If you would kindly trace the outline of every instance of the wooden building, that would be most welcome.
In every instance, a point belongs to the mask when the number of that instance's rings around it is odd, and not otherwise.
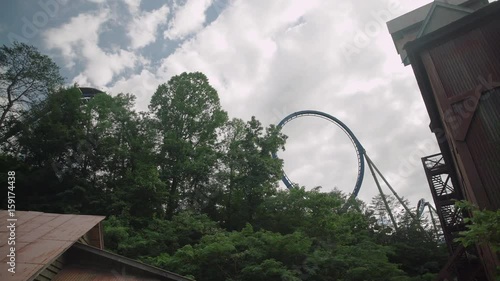
[[[0,228],[0,281],[61,281],[65,280],[78,281],[105,281],[122,280],[133,281],[137,280],[156,281],[187,281],[192,280],[174,273],[150,266],[104,250],[102,223],[104,217],[83,215],[58,214],[24,211],[15,211],[15,246],[7,243],[11,231],[5,227]],[[11,247],[15,247],[15,259],[14,264],[9,264],[9,252]],[[8,218],[8,212],[3,209],[0,213],[0,220],[6,222]],[[15,265],[15,274],[8,271],[11,265]]]
[[[495,280],[496,267],[500,265],[498,257],[488,245],[479,245],[474,249],[464,249],[454,240],[460,231],[465,231],[464,214],[454,206],[454,200],[466,199],[481,209],[498,210],[500,206],[500,3],[480,0],[457,0],[454,6],[447,1],[435,1],[426,6],[427,14],[419,12],[417,20],[411,13],[387,23],[397,49],[405,65],[411,64],[431,121],[430,128],[435,135],[442,153],[422,158],[424,167],[450,253],[450,261],[441,272],[439,280]]]

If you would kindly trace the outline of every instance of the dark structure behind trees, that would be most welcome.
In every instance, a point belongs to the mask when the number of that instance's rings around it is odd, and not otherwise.
[[[414,72],[431,120],[430,128],[437,138],[442,154],[423,158],[424,166],[439,215],[451,257],[449,262],[440,274],[440,280],[453,280],[453,275],[457,274],[458,280],[495,280],[496,267],[500,265],[497,254],[487,245],[477,245],[476,249],[465,249],[453,243],[459,231],[464,230],[462,213],[454,207],[454,200],[464,199],[476,205],[481,209],[498,210],[500,206],[500,3],[495,2],[427,33],[424,26],[415,40],[405,44],[404,48]],[[434,7],[439,6],[453,10],[450,5],[433,3]],[[432,9],[425,22],[432,24]],[[469,257],[478,257],[480,262],[475,262]],[[453,12],[465,10],[460,7]]]
[[[96,95],[100,93],[102,93],[104,92],[97,89],[88,87],[78,87],[82,94],[82,98],[84,99],[88,99],[92,98]]]

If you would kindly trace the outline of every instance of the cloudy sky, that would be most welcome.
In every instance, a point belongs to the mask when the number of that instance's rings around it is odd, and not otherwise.
[[[437,144],[428,128],[429,120],[411,68],[402,65],[386,27],[385,22],[425,4],[431,0],[354,0],[350,1],[328,0],[178,0],[157,1],[125,0],[91,0],[87,1],[49,0],[27,1],[2,1],[0,12],[0,44],[9,44],[13,39],[37,46],[44,53],[50,55],[60,66],[67,83],[96,87],[112,94],[125,92],[137,95],[137,110],[145,110],[155,89],[174,75],[187,71],[201,71],[207,75],[212,85],[218,90],[223,108],[233,117],[248,119],[253,115],[266,125],[279,122],[283,117],[298,110],[313,109],[323,111],[337,117],[350,127],[375,163],[386,176],[400,195],[410,199],[413,207],[421,197],[432,201],[420,158],[438,152]],[[319,118],[307,117],[291,121],[282,129],[289,137],[285,152],[278,153],[285,161],[285,169],[291,180],[307,187],[322,186],[324,190],[337,188],[346,192],[352,192],[357,174],[357,159],[349,139],[333,124]],[[376,187],[368,169],[359,197],[368,202],[376,193]]]

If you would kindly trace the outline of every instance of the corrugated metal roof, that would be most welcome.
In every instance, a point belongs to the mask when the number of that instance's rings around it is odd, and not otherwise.
[[[101,216],[55,214],[26,211],[16,211],[15,234],[15,245],[16,263],[15,274],[11,274],[7,270],[9,267],[7,254],[11,246],[6,243],[10,233],[6,227],[0,227],[0,280],[19,281],[27,280],[41,270],[60,255],[82,236],[106,217]],[[0,218],[3,226],[7,221],[8,215],[8,211],[4,210],[0,210]]]

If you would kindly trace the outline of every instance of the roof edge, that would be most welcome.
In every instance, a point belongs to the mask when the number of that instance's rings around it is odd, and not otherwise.
[[[168,278],[179,281],[195,281],[193,280],[178,274],[168,271],[149,265],[145,264],[129,258],[116,254],[91,246],[76,242],[72,247],[77,249],[107,258],[112,260],[117,261],[126,265],[140,269],[159,276]]]
[[[434,2],[430,2],[415,9],[403,14],[388,21],[386,23],[389,33],[393,34],[394,33],[400,32],[422,22],[425,18],[425,17],[421,20],[414,22],[411,24],[400,27],[397,25],[399,25],[398,21],[401,21],[401,19],[410,16],[411,14],[415,14],[424,11],[434,4],[432,3]]]
[[[495,1],[486,6],[483,7],[478,10],[455,21],[443,27],[424,35],[417,39],[409,42],[405,44],[404,48],[408,54],[418,52],[422,48],[427,45],[431,43],[442,39],[444,35],[446,35],[458,33],[462,33],[473,29],[480,25],[482,22],[489,21],[496,16],[496,14],[500,13],[500,1]]]
[[[422,25],[418,33],[416,38],[420,38],[427,27],[431,18],[432,18],[435,11],[438,6],[446,8],[453,10],[459,11],[471,14],[475,11],[474,10],[460,6],[452,5],[445,3],[436,1],[432,3],[432,6],[426,17],[423,21]],[[450,24],[456,21],[455,19],[455,21],[452,21],[448,24]]]

